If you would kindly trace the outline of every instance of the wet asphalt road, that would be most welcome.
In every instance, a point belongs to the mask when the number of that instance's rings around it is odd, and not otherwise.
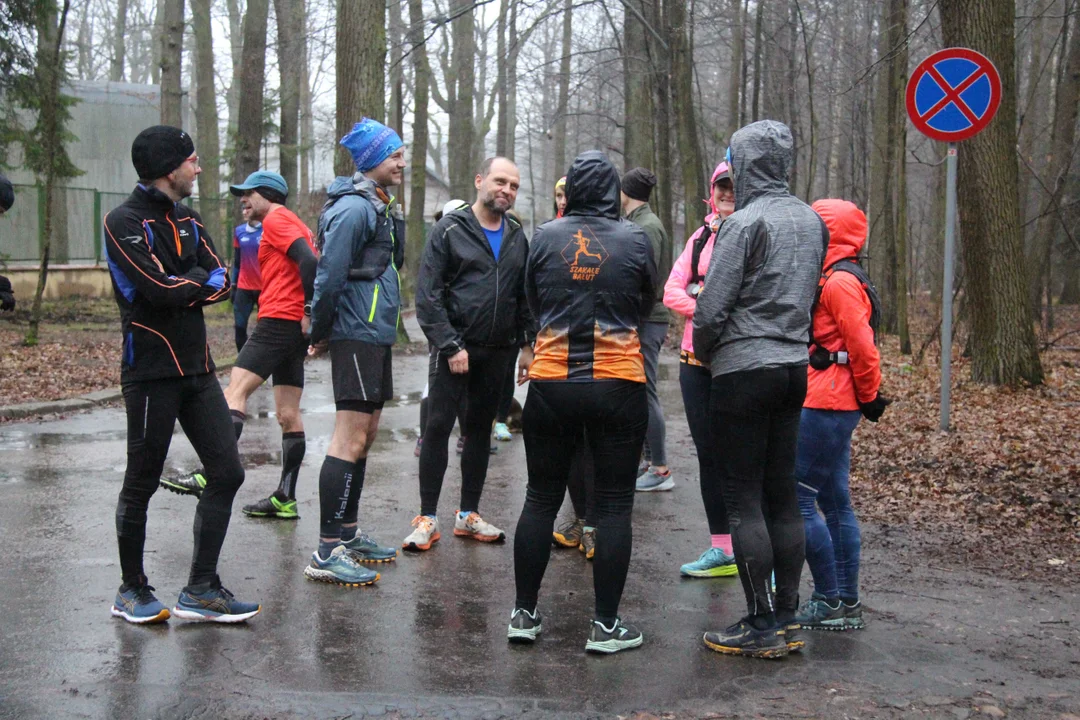
[[[104,409],[49,422],[0,427],[0,657],[0,717],[172,718],[177,717],[612,717],[638,710],[687,716],[959,717],[992,703],[1012,717],[1054,717],[1080,709],[1080,639],[1076,591],[1013,585],[1003,578],[919,566],[903,559],[904,535],[867,528],[864,557],[869,629],[860,633],[812,635],[807,653],[772,662],[720,656],[703,648],[701,633],[738,619],[745,606],[737,579],[682,580],[677,565],[697,557],[708,539],[672,356],[665,359],[664,392],[676,490],[636,497],[634,554],[621,614],[645,632],[645,647],[610,657],[587,656],[583,649],[592,607],[591,568],[577,551],[554,551],[541,597],[545,634],[534,647],[508,646],[504,634],[514,595],[512,543],[488,545],[455,538],[448,530],[434,550],[382,566],[377,586],[349,589],[307,582],[300,573],[318,537],[317,476],[334,420],[328,361],[310,363],[302,407],[309,445],[299,482],[300,521],[258,521],[241,516],[239,507],[269,493],[277,484],[280,440],[268,388],[255,393],[240,448],[247,470],[219,567],[224,583],[240,597],[262,602],[263,612],[246,625],[227,627],[172,620],[167,625],[136,627],[110,617],[108,609],[119,582],[113,515],[124,468],[125,428],[122,408]],[[360,512],[361,527],[386,544],[399,545],[419,504],[414,445],[418,391],[384,411],[382,428],[369,463]],[[159,597],[170,607],[187,578],[194,500],[159,490],[150,506],[146,568]],[[524,447],[519,435],[493,456],[481,509],[486,519],[513,533],[524,496]],[[422,354],[395,358],[395,385],[402,394],[422,388],[427,360]],[[165,472],[178,474],[198,466],[195,454],[178,428]],[[451,521],[461,477],[452,454],[440,511],[444,530]]]

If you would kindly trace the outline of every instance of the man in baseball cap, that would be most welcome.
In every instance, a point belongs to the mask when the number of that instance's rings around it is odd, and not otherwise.
[[[130,152],[139,181],[131,195],[104,218],[107,259],[122,324],[121,382],[128,420],[127,466],[115,513],[122,581],[110,612],[135,624],[164,622],[171,614],[154,596],[143,565],[148,503],[158,485],[177,419],[207,470],[207,483],[196,509],[194,554],[188,581],[171,613],[186,619],[231,623],[244,621],[261,611],[259,604],[240,601],[224,588],[217,573],[218,558],[227,531],[233,499],[244,478],[228,412],[209,349],[202,306],[227,300],[231,287],[225,267],[197,213],[179,202],[190,195],[201,168],[190,136],[181,129],[162,125],[146,129],[135,138]]]
[[[278,488],[270,496],[243,508],[244,514],[260,518],[297,519],[296,480],[306,449],[306,438],[299,408],[304,384],[304,359],[307,354],[310,311],[317,261],[312,233],[298,216],[285,206],[289,190],[285,179],[278,173],[261,170],[250,174],[243,183],[230,186],[230,192],[240,198],[245,215],[251,222],[262,222],[262,237],[259,244],[258,257],[262,283],[257,326],[239,353],[226,392],[236,438],[240,437],[246,417],[246,404],[251,394],[269,378],[273,378],[276,416],[282,432],[282,470]],[[163,486],[175,492],[200,495],[207,478],[198,471],[187,478],[162,480]]]

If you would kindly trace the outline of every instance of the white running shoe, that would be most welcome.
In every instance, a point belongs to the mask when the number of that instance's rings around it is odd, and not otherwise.
[[[469,537],[482,542],[495,542],[505,540],[506,535],[504,531],[486,522],[475,512],[470,512],[465,518],[461,518],[460,512],[456,512],[454,534],[458,536]]]
[[[498,422],[494,424],[494,436],[496,440],[504,442],[512,441],[513,438],[510,429],[506,423]]]
[[[415,530],[403,540],[402,547],[407,550],[420,551],[429,550],[433,543],[437,542],[441,536],[437,518],[424,515],[417,515],[411,523]]]

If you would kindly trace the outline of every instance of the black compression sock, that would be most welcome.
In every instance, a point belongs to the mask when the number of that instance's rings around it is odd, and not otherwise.
[[[231,414],[236,440],[238,441],[242,433],[246,418],[246,414],[238,410],[230,410],[230,416]]]
[[[354,463],[352,482],[342,523],[346,525],[352,525],[357,523],[358,513],[358,506],[364,483],[367,458],[361,458]]]
[[[342,459],[327,455],[322,466],[319,482],[320,506],[320,538],[340,538],[340,526],[344,520],[347,503],[353,479],[354,463]]]
[[[295,499],[297,476],[306,451],[306,441],[304,431],[283,433],[282,438],[282,471],[278,491],[279,498],[284,495],[284,499]]]

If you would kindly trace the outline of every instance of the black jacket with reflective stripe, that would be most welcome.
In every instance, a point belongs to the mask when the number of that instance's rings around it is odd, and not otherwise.
[[[105,216],[105,248],[115,296],[121,315],[123,338],[121,381],[128,382],[194,375],[213,371],[215,367],[208,346],[202,306],[222,301],[229,297],[231,287],[225,262],[219,255],[198,214],[184,205],[176,203],[155,188],[139,185],[123,203]]]

